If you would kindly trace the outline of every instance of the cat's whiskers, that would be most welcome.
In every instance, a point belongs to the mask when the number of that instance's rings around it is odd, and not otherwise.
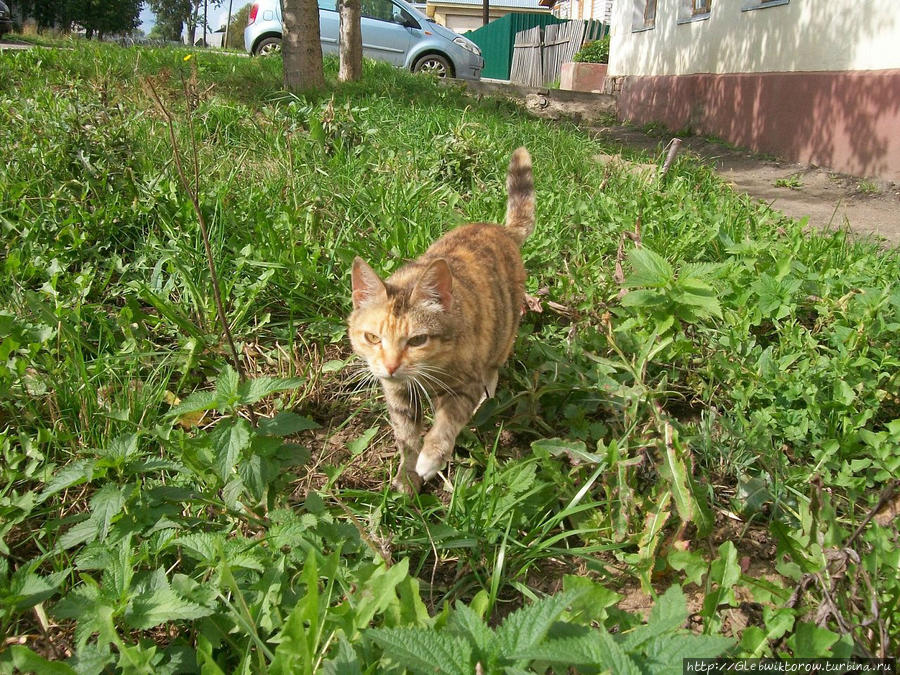
[[[457,396],[456,392],[441,379],[434,374],[448,375],[440,369],[435,367],[430,367],[423,364],[417,367],[416,374],[420,376],[437,391],[441,391],[446,394],[454,398]]]

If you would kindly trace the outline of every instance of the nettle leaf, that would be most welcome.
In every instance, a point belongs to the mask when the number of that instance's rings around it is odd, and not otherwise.
[[[232,478],[234,467],[241,452],[249,446],[251,435],[250,427],[246,421],[240,418],[228,423],[220,423],[212,433],[211,438],[214,455],[214,467],[218,475],[224,482]]]
[[[215,393],[220,404],[229,405],[236,403],[239,397],[238,393],[238,389],[240,382],[238,374],[230,365],[227,364],[217,379]]]
[[[365,631],[365,635],[380,645],[386,654],[414,672],[420,673],[456,675],[470,675],[474,670],[471,645],[460,637],[431,629],[415,628],[378,628]]]
[[[105,539],[109,531],[112,520],[124,507],[126,500],[126,491],[130,491],[130,486],[121,486],[113,484],[106,484],[97,491],[90,500],[92,514],[90,519],[97,527],[97,537],[101,540]]]
[[[598,631],[590,630],[579,636],[567,637],[548,640],[529,649],[524,650],[516,655],[516,658],[531,661],[536,660],[564,666],[592,666],[601,667],[606,663],[608,656],[608,650],[606,644]]]
[[[629,288],[640,287],[661,288],[674,281],[674,272],[670,263],[665,258],[645,247],[631,249],[628,254],[629,261],[632,267],[632,273],[624,280],[624,285]]]
[[[220,401],[217,392],[205,391],[193,393],[180,403],[171,408],[167,413],[167,417],[175,417],[189,413],[204,411],[215,409],[219,406]]]
[[[219,533],[196,532],[190,534],[184,535],[174,540],[174,544],[182,547],[185,553],[191,557],[198,560],[209,563],[215,562],[218,558],[218,554],[225,542],[225,536]]]
[[[734,645],[734,640],[725,637],[708,635],[699,635],[684,631],[680,631],[654,637],[643,645],[642,653],[651,661],[655,661],[652,672],[673,675],[682,675],[682,660],[686,658],[715,658],[728,652]]]
[[[123,466],[126,461],[138,454],[138,434],[128,434],[119,436],[114,439],[104,448],[97,452],[102,457],[111,460],[114,466]]]
[[[177,620],[192,620],[208,616],[214,612],[212,608],[204,606],[183,597],[173,589],[165,575],[165,571],[160,568],[152,576],[147,588],[133,596],[125,612],[125,619],[130,627],[140,630],[145,630],[166,622]]]
[[[28,571],[28,567],[21,567],[11,576],[8,594],[0,594],[4,605],[20,610],[35,606],[55,594],[70,572],[71,568],[45,576],[40,576],[32,571]]]
[[[40,495],[40,502],[54,494],[77,484],[91,481],[94,475],[95,461],[90,459],[81,459],[70,463],[63,467],[55,473],[52,479],[46,486]]]
[[[334,656],[330,659],[322,663],[322,672],[326,675],[362,675],[362,667],[355,651],[343,634],[339,634]]]
[[[447,630],[464,638],[475,647],[475,656],[478,661],[484,662],[497,653],[498,640],[494,633],[474,610],[460,601],[457,601],[455,609],[447,624]]]
[[[272,418],[266,418],[259,421],[258,432],[263,435],[270,436],[283,437],[304,431],[321,427],[314,421],[291,412],[280,412]]]
[[[552,625],[569,605],[585,592],[581,589],[569,590],[540,600],[509,615],[496,632],[499,641],[501,654],[515,658],[517,654],[533,647],[543,640]]]
[[[252,404],[273,393],[298,388],[305,382],[304,378],[297,377],[285,378],[276,378],[264,376],[243,382],[238,387],[237,394],[240,402],[246,405]]]

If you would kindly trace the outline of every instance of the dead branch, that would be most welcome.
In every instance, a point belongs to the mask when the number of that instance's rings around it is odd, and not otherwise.
[[[661,182],[666,176],[680,149],[682,142],[678,137],[673,137],[668,145],[668,152],[665,160],[659,172],[658,179]]]

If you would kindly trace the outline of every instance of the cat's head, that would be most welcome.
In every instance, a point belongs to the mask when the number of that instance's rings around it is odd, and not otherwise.
[[[453,317],[452,274],[445,260],[438,259],[409,275],[402,275],[398,283],[388,283],[381,279],[367,263],[357,257],[354,262],[352,273],[352,293],[354,309],[348,320],[348,332],[354,352],[364,359],[375,376],[381,379],[403,381],[408,379],[427,378],[445,370],[452,360]]]

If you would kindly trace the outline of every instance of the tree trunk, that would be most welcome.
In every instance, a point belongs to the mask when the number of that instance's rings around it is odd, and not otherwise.
[[[362,73],[361,5],[360,0],[340,0],[340,57],[339,80],[343,82],[360,80]]]
[[[487,25],[490,21],[490,9],[489,0],[483,0],[483,10],[482,15],[483,25]]]
[[[287,90],[294,93],[325,87],[323,71],[319,26],[319,17],[317,0],[283,0],[283,27],[284,31],[282,47],[283,53],[284,85]]]

